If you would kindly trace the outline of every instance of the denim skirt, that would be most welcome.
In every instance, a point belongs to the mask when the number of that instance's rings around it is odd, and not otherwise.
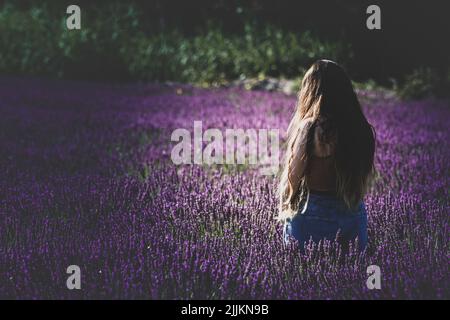
[[[358,237],[359,249],[363,251],[367,244],[367,214],[365,206],[362,201],[354,211],[350,210],[342,199],[338,198],[334,195],[311,191],[308,194],[304,207],[300,208],[293,218],[288,218],[284,224],[283,237],[286,244],[292,237],[299,241],[301,250],[303,251],[305,242],[311,240],[316,243],[323,239],[334,241],[339,230],[338,242],[345,246]]]

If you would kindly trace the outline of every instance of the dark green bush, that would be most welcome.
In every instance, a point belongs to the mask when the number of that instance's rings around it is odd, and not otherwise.
[[[150,33],[144,28],[140,28],[144,18],[133,5],[116,2],[99,9],[93,8],[82,13],[82,30],[70,31],[66,29],[64,15],[57,16],[44,4],[39,7],[19,8],[11,3],[4,5],[0,12],[0,72],[10,74],[41,74],[72,78],[138,80],[164,81],[169,80],[202,83],[219,83],[226,80],[246,77],[273,76],[295,77],[302,73],[305,67],[318,58],[327,58],[344,62],[351,57],[350,48],[341,44],[322,41],[309,32],[296,34],[282,30],[272,26],[261,28],[249,23],[240,34],[226,34],[219,28],[212,25],[204,31],[199,32],[195,35],[187,36],[175,31],[166,31],[162,33]]]
[[[35,8],[27,12],[23,12],[16,10],[10,5],[5,5],[0,12],[0,71],[5,73],[28,73],[32,74],[47,73],[52,73],[56,72],[55,66],[53,61],[57,56],[55,38],[52,32],[52,27],[49,21],[46,10]]]
[[[444,95],[450,86],[450,69],[444,77],[440,76],[437,71],[430,68],[426,68],[422,67],[414,70],[406,76],[404,81],[399,91],[399,95],[405,99],[418,99],[425,98],[431,96],[437,96]]]

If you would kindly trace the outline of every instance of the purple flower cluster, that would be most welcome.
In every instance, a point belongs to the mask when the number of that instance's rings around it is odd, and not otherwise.
[[[281,227],[275,220],[277,205],[275,176],[261,176],[258,171],[248,167],[192,165],[175,166],[170,159],[172,131],[177,128],[192,129],[194,120],[202,120],[204,128],[279,128],[283,134],[293,111],[296,98],[277,93],[243,91],[239,89],[197,89],[186,86],[151,85],[112,85],[32,79],[0,78],[0,297],[22,299],[90,299],[99,298],[148,299],[351,299],[450,298],[448,191],[450,136],[448,121],[450,114],[449,102],[433,100],[402,102],[378,92],[359,92],[366,115],[377,131],[377,179],[366,199],[369,221],[369,246],[364,255],[352,249],[345,256],[334,243],[309,244],[305,253],[301,254],[296,243],[283,245]],[[68,290],[66,267],[75,264],[81,267],[82,290]],[[366,285],[368,266],[374,264],[381,268],[381,290],[369,290]]]

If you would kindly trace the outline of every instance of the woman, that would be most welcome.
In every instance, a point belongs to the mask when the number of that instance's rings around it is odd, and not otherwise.
[[[372,127],[365,118],[349,77],[339,65],[329,60],[321,60],[314,63],[304,76],[295,113],[288,127],[288,134],[286,158],[279,185],[280,206],[278,219],[284,222],[284,240],[288,242],[291,235],[299,241],[302,250],[305,243],[311,240],[317,242],[322,239],[337,240],[344,245],[358,237],[359,248],[363,250],[367,243],[367,216],[363,199],[374,170],[375,134]]]

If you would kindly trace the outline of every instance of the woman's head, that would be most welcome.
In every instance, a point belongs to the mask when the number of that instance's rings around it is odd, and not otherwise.
[[[328,60],[319,60],[314,63],[305,74],[302,83],[299,95],[297,110],[299,116],[303,118],[320,116],[330,118],[337,120],[341,119],[343,120],[353,116],[362,116],[361,108],[353,88],[351,81],[344,70],[335,62]]]
[[[375,132],[364,116],[360,104],[353,88],[351,80],[341,66],[329,60],[319,60],[314,63],[304,75],[295,112],[288,129],[288,142],[287,159],[289,159],[294,141],[300,130],[300,122],[304,119],[309,118],[322,123],[325,129],[323,139],[328,140],[332,137],[335,145],[336,190],[350,208],[356,206],[364,196],[373,168],[375,145]],[[282,179],[280,185],[280,193],[287,188],[281,184],[289,183]],[[282,199],[282,203],[295,203],[294,199]],[[289,164],[288,160],[282,173],[286,176]],[[304,157],[308,160],[308,148]],[[288,192],[292,197],[296,192]]]

